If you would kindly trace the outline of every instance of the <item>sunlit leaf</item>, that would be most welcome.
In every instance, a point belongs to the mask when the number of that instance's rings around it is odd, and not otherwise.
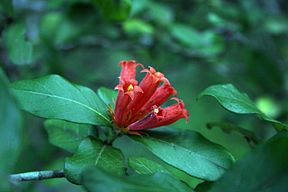
[[[128,34],[135,35],[150,35],[154,33],[154,29],[153,26],[141,20],[137,19],[133,19],[126,21],[123,25],[124,31],[128,33]]]

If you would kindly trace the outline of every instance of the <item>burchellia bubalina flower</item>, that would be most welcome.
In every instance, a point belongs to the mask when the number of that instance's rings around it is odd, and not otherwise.
[[[184,102],[176,97],[171,98],[176,101],[176,103],[164,108],[160,107],[168,98],[177,93],[168,80],[162,73],[156,71],[153,67],[149,67],[149,69],[144,69],[143,65],[133,60],[129,61],[121,61],[120,64],[122,68],[119,79],[119,83],[115,89],[118,90],[118,95],[116,101],[113,117],[113,121],[118,128],[125,130],[128,132],[134,132],[166,125],[173,123],[182,118],[186,118],[188,121],[188,112],[185,108]],[[139,84],[136,78],[136,68],[141,66],[142,70],[141,73],[147,73]]]

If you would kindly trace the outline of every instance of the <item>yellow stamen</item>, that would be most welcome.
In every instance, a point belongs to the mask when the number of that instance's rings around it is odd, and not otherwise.
[[[131,84],[130,84],[127,89],[127,91],[133,91],[134,89],[133,85]]]

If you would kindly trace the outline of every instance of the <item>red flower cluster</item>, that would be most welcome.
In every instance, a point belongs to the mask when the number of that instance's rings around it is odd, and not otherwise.
[[[146,72],[146,75],[140,83],[139,86],[136,78],[136,70],[137,66],[144,68],[141,64],[135,63],[137,62],[132,60],[130,61],[121,61],[120,64],[122,67],[118,85],[114,88],[118,90],[118,96],[116,102],[113,118],[114,122],[118,128],[123,128],[129,131],[136,131],[153,128],[173,123],[181,118],[186,118],[188,121],[188,112],[185,108],[183,101],[177,98],[173,98],[177,103],[164,108],[160,107],[171,95],[175,95],[176,91],[162,73],[158,72],[153,68],[144,69],[140,72]]]

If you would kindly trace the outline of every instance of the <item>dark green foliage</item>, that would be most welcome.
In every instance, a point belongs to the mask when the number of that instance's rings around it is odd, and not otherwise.
[[[0,176],[0,191],[7,191],[9,187],[8,179],[8,175],[12,173],[20,153],[21,148],[22,134],[22,118],[19,110],[14,99],[12,97],[10,92],[8,88],[8,82],[1,68],[0,69],[0,111],[0,155],[1,159],[0,168],[1,169]]]
[[[107,113],[107,109],[102,101],[91,89],[84,87],[72,84],[58,75],[52,75],[34,80],[26,80],[15,83],[11,87],[14,95],[17,99],[22,109],[35,115],[46,118],[50,118],[61,119],[78,123],[84,123],[88,124],[109,126],[111,125],[111,121]]]
[[[124,175],[124,164],[123,159],[124,159],[122,154],[119,150],[107,145],[102,143],[102,142],[92,138],[86,138],[79,145],[78,149],[72,157],[66,158],[65,163],[65,175],[67,179],[74,183],[81,184],[80,176],[82,172],[86,169],[90,167],[98,167],[108,172],[110,172],[116,175]]]
[[[83,173],[82,180],[85,189],[90,192],[94,192],[103,191],[107,190],[107,186],[109,186],[109,191],[114,192],[123,191],[132,191],[147,192],[151,191],[164,192],[168,191],[175,192],[184,192],[193,191],[184,184],[176,180],[172,177],[166,174],[162,173],[156,173],[151,176],[140,175],[130,176],[129,177],[125,176],[120,177],[118,176],[112,175],[106,172],[99,169],[89,169]]]
[[[67,179],[58,179],[42,182],[32,182],[13,185],[12,191],[69,191],[73,192],[92,191],[178,191],[216,192],[235,191],[287,191],[287,158],[285,154],[287,150],[288,99],[288,13],[288,1],[280,0],[252,0],[248,1],[204,0],[68,0],[64,1],[54,0],[0,0],[0,171],[0,192],[9,190],[8,174],[37,170],[64,169]],[[118,92],[113,90],[117,84],[120,71],[119,61],[133,59],[147,67],[152,66],[158,71],[163,72],[177,91],[179,98],[183,99],[190,115],[188,123],[182,120],[170,126],[148,132],[144,131],[141,136],[125,136],[117,129],[113,129],[113,110]],[[201,96],[211,96],[218,101],[222,108],[214,100]],[[26,111],[22,117],[18,108]],[[210,129],[217,126],[221,129]],[[77,187],[74,183],[83,184]]]
[[[164,161],[173,166],[195,177],[211,181],[218,179],[226,170],[230,168],[233,163],[234,158],[231,154],[222,147],[208,141],[201,135],[195,132],[191,131],[183,131],[179,132],[166,130],[151,132],[151,136],[147,137],[133,137],[136,141],[141,143],[146,146],[148,150]]]
[[[288,165],[288,156],[286,152],[288,149],[288,136],[286,131],[277,135],[265,143],[258,147],[242,159],[237,162],[233,167],[233,168],[224,174],[223,177],[212,186],[211,192],[228,192],[232,191],[263,192],[275,192],[273,191],[283,192],[287,191],[287,187],[288,177],[287,173]]]

